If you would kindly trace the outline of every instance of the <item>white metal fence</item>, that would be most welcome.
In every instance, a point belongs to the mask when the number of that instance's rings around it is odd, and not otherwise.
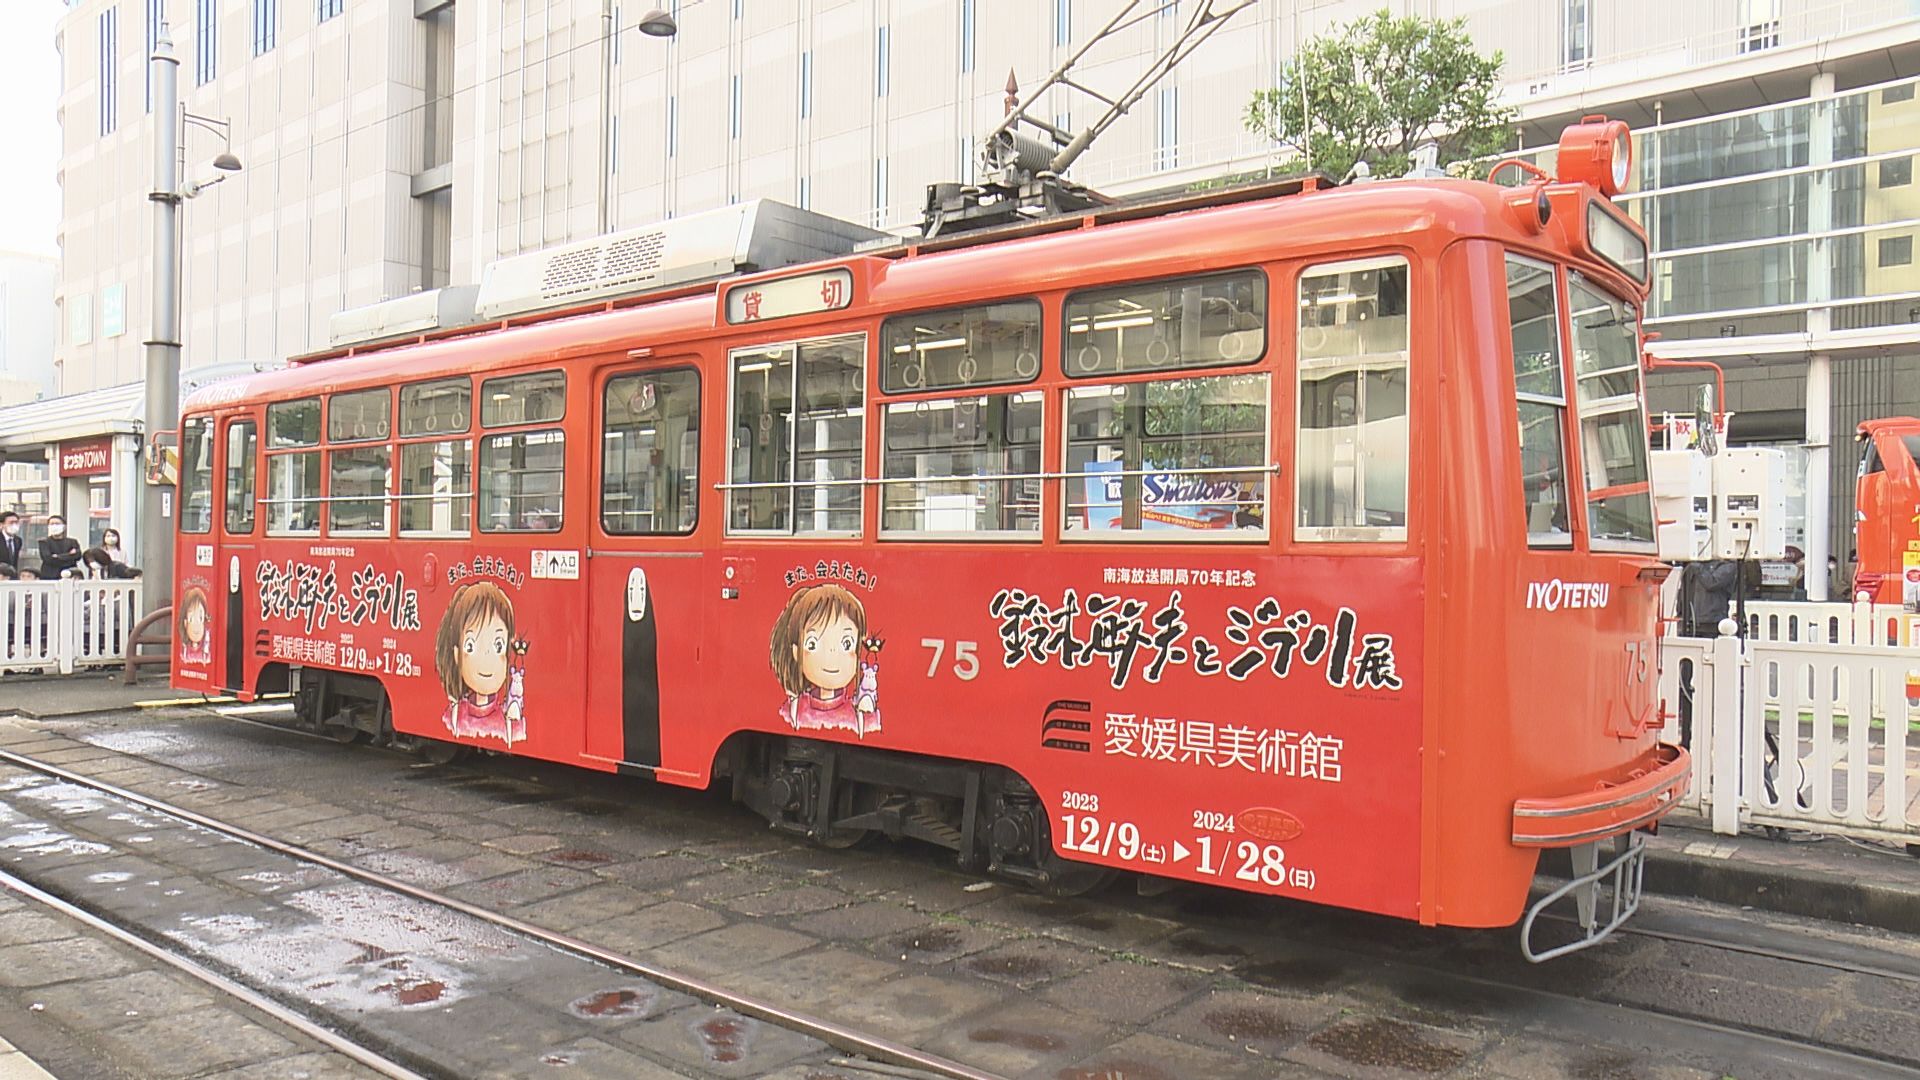
[[[1662,735],[1672,743],[1688,737],[1695,760],[1694,782],[1684,802],[1709,817],[1716,832],[1731,835],[1754,825],[1795,827],[1907,843],[1920,842],[1920,649],[1911,644],[1906,617],[1898,607],[1807,603],[1749,603],[1749,636],[1696,639],[1669,634],[1661,643],[1661,694],[1680,716]]]
[[[124,659],[126,644],[141,615],[140,582],[136,580],[70,580],[0,583],[0,671],[70,673],[83,666],[116,664]]]

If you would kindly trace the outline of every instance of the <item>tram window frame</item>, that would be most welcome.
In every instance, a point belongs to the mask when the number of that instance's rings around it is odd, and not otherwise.
[[[734,348],[728,351],[728,448],[726,478],[719,488],[726,494],[725,531],[728,536],[804,536],[818,538],[857,538],[863,535],[868,481],[865,469],[867,404],[867,378],[872,362],[872,336],[866,329],[799,339],[790,339]],[[813,462],[851,461],[853,476],[808,480],[797,479],[803,456],[798,437],[805,353],[856,343],[859,360],[852,384],[853,401],[846,400],[843,385],[838,418],[854,420],[854,436],[844,445],[804,451]],[[748,474],[753,472],[752,448],[740,446],[741,375],[773,370],[787,364],[784,430],[786,453],[783,459],[771,441],[777,410],[764,409],[749,430],[766,429],[772,454],[772,472],[784,477],[760,481],[741,479],[743,460]],[[816,506],[806,514],[814,519],[823,514],[853,520],[852,528],[801,527],[796,506],[801,491],[831,492],[835,489],[852,489],[856,494],[854,507]],[[776,521],[784,514],[784,525],[739,524],[738,510],[744,507],[754,514],[763,509]],[[773,402],[774,379],[769,376],[762,401]],[[755,501],[742,504],[743,493]],[[756,498],[762,491],[771,498]]]
[[[330,443],[326,453],[326,494],[322,517],[328,536],[364,538],[390,535],[393,523],[393,444],[385,442],[349,442],[336,447]],[[377,454],[380,479],[379,494],[340,494],[344,477],[341,471],[342,465],[361,459],[368,459],[356,467],[367,468]],[[344,508],[357,508],[372,504],[379,506],[378,524],[343,525],[338,522]]]
[[[1583,521],[1590,549],[1597,551],[1649,552],[1656,550],[1656,532],[1650,479],[1651,469],[1642,363],[1643,347],[1638,306],[1571,268],[1565,275],[1566,322],[1578,425],[1577,432],[1584,507]],[[1578,319],[1596,308],[1576,306],[1575,290],[1583,291],[1609,309],[1609,321],[1593,324],[1594,331],[1626,325],[1633,340],[1627,363],[1586,371],[1583,358],[1598,351],[1588,348]],[[1627,432],[1627,447],[1638,450],[1639,478],[1616,483],[1605,473],[1610,466],[1601,460],[1601,446],[1609,430]],[[1596,519],[1611,510],[1607,500],[1636,497],[1641,505],[1626,522],[1642,528],[1643,534],[1604,534],[1596,528]],[[1596,381],[1624,374],[1630,375],[1631,389],[1589,398],[1589,389]],[[1601,470],[1600,483],[1594,482],[1596,462]]]
[[[228,535],[251,536],[257,525],[258,429],[256,421],[251,417],[227,420],[225,431],[223,531]],[[245,432],[240,451],[236,454],[235,437],[243,428]]]
[[[526,427],[564,423],[567,413],[567,373],[559,368],[497,376],[480,382],[481,409],[480,414],[481,427],[487,430]],[[526,406],[540,394],[552,394],[538,399],[558,402],[559,411],[551,414],[528,415]],[[518,400],[521,412],[517,418],[508,419],[497,416],[496,403]]]
[[[180,447],[181,451],[179,495],[179,511],[176,526],[179,532],[198,535],[211,532],[213,527],[213,460],[215,448],[216,422],[212,416],[203,415],[190,418],[181,427]]]
[[[266,449],[270,451],[315,447],[321,445],[324,429],[322,404],[319,394],[300,398],[269,403],[266,408],[267,424]],[[311,437],[299,437],[291,433],[283,438],[280,422],[281,417],[294,417],[297,411],[300,415],[289,423],[307,424],[305,412],[311,408]]]
[[[1266,273],[1255,266],[1200,274],[1158,278],[1079,290],[1068,294],[1061,305],[1061,366],[1068,377],[1080,380],[1246,366],[1260,363],[1267,355],[1271,340],[1270,284]],[[1203,289],[1214,283],[1245,283],[1253,300],[1257,326],[1236,328],[1211,339],[1197,337],[1196,341],[1212,341],[1217,352],[1228,337],[1252,331],[1257,335],[1254,347],[1242,356],[1185,360],[1182,349],[1169,349],[1158,363],[1152,359],[1152,344],[1166,344],[1164,335],[1149,344],[1144,364],[1130,369],[1117,348],[1111,365],[1095,343],[1075,348],[1075,318],[1088,320],[1089,332],[1099,330],[1102,316],[1091,311],[1076,317],[1075,307],[1119,300],[1140,310],[1151,325],[1156,310],[1162,319],[1185,321],[1185,303],[1176,308],[1172,302],[1176,294],[1192,287],[1203,290],[1196,302],[1209,300]],[[1162,293],[1168,302],[1164,308],[1156,309],[1131,297]],[[1083,364],[1088,348],[1094,351],[1094,367]]]
[[[391,387],[383,387],[337,392],[329,395],[326,408],[326,444],[362,444],[388,441],[393,429],[393,393]],[[335,428],[353,424],[356,429],[342,433]],[[376,404],[378,408],[368,412],[365,407]]]
[[[1414,404],[1412,346],[1418,310],[1413,295],[1415,280],[1412,260],[1396,253],[1302,266],[1292,292],[1299,304],[1295,327],[1294,505],[1292,515],[1292,536],[1295,541],[1315,543],[1404,543],[1408,538],[1411,513],[1411,441]],[[1351,431],[1354,461],[1378,456],[1367,448],[1366,429],[1370,424],[1404,418],[1406,429],[1399,446],[1401,522],[1374,524],[1353,520],[1322,523],[1307,516],[1320,501],[1306,486],[1319,470],[1307,467],[1307,431]],[[1310,329],[1321,330],[1320,342],[1326,341],[1325,325],[1306,326],[1307,313],[1320,306],[1307,293],[1309,281],[1395,269],[1402,270],[1403,328],[1398,349],[1308,356]],[[1398,372],[1401,398],[1397,412],[1350,425],[1308,428],[1309,375],[1318,371],[1334,371],[1345,365],[1354,365],[1353,416],[1368,416],[1367,398],[1372,376],[1381,376],[1382,387],[1390,390],[1393,373]],[[1364,518],[1371,495],[1363,468],[1344,494],[1351,501],[1350,518]],[[1330,294],[1342,304],[1357,304],[1368,298],[1378,307],[1382,296],[1377,286],[1371,298],[1352,292]],[[1325,497],[1335,501],[1343,494],[1331,478]],[[1359,331],[1355,332],[1356,343],[1366,348]],[[1337,392],[1325,404],[1338,403]],[[1354,324],[1367,319],[1362,312]]]
[[[321,514],[316,508],[310,519],[299,518],[300,508],[324,506],[324,471],[321,451],[317,448],[267,452],[266,459],[267,498],[263,501],[269,506],[265,518],[267,536],[319,536]],[[280,478],[296,468],[312,482],[310,487],[302,483],[302,495],[290,497],[281,493]],[[287,524],[288,520],[312,520],[310,527]]]
[[[396,510],[393,516],[397,536],[407,539],[468,537],[472,535],[474,506],[477,498],[473,428],[473,379],[465,375],[408,383],[399,388],[398,433],[393,462]],[[458,423],[443,428],[438,425],[439,410],[431,402],[424,410],[420,408],[422,397],[456,388],[463,392],[463,400],[451,416]],[[413,483],[413,460],[423,451],[431,454],[428,463],[433,472],[425,489],[417,491]],[[448,523],[446,527],[410,527],[422,503],[431,517],[437,518],[444,506]],[[440,452],[444,446],[447,461],[465,467],[444,477],[448,489],[437,490]],[[465,490],[455,489],[464,480]]]
[[[1027,385],[1038,379],[1043,362],[1045,312],[1038,297],[999,298],[985,303],[940,308],[889,317],[882,322],[878,345],[881,391],[886,394],[963,393],[976,388]],[[1002,320],[1019,332],[1031,335],[1013,355],[1011,372],[1005,376],[965,377],[960,374],[970,363],[979,368],[973,354],[973,336],[966,331],[972,320],[995,318],[994,313],[1004,309],[1008,317]],[[929,362],[925,355],[911,356],[897,372],[893,360],[898,353],[925,354],[929,345],[941,348],[957,346],[968,350],[954,365],[956,380],[935,382],[928,379]],[[928,330],[925,325],[945,319],[959,320],[959,329]],[[919,372],[917,383],[894,378],[911,370]],[[1030,319],[1013,317],[1014,309],[1031,312]],[[914,335],[923,333],[934,340],[921,344]]]
[[[1573,547],[1572,490],[1568,480],[1568,452],[1566,430],[1568,407],[1566,344],[1562,330],[1564,312],[1558,265],[1510,251],[1504,253],[1503,269],[1509,310],[1507,316],[1515,382],[1516,418],[1521,469],[1522,511],[1529,547],[1562,549]],[[1549,333],[1547,364],[1522,370],[1521,322],[1513,305],[1516,266],[1543,273],[1549,306],[1547,312],[1531,315],[1527,323],[1544,321]],[[1545,484],[1558,484],[1558,528],[1554,528],[1553,503],[1549,498],[1536,503],[1528,498],[1526,463],[1530,450],[1540,452],[1546,448],[1527,446],[1530,411],[1535,417],[1530,423],[1545,426],[1552,432],[1554,465],[1545,471]],[[1545,508],[1548,514],[1548,529],[1535,529],[1536,511]]]
[[[1069,488],[1063,490],[1060,509],[1061,539],[1068,542],[1142,542],[1265,543],[1273,536],[1272,514],[1277,502],[1275,496],[1273,372],[1265,370],[1209,372],[1183,369],[1165,378],[1069,384],[1061,398],[1063,421],[1061,478],[1064,485],[1080,485],[1083,493],[1076,499]],[[1180,455],[1202,440],[1219,434],[1181,429],[1154,435],[1149,431],[1152,388],[1190,384],[1225,385],[1244,382],[1255,389],[1244,403],[1261,409],[1259,462],[1245,467],[1148,463],[1144,460],[1145,444],[1150,441],[1171,442]],[[1235,499],[1172,500],[1163,505],[1195,508],[1197,513],[1232,505],[1235,525],[1182,527],[1145,516],[1147,478],[1157,474],[1234,478],[1257,473],[1258,501],[1248,504],[1244,495]],[[1119,432],[1106,431],[1089,439],[1076,438],[1076,401],[1122,398],[1126,417]],[[1096,448],[1118,442],[1122,451],[1118,459],[1093,458],[1075,469],[1076,448]],[[1118,462],[1116,473],[1121,485],[1118,504],[1112,501],[1109,471],[1086,468],[1087,464]],[[1092,525],[1091,512],[1095,506],[1120,506],[1115,524]],[[1258,508],[1258,525],[1238,525],[1243,505]],[[1128,466],[1128,447],[1137,449],[1144,458],[1137,468]],[[1090,490],[1092,480],[1103,483],[1103,501],[1096,503]],[[1215,402],[1215,406],[1232,407],[1235,402]]]
[[[600,392],[600,454],[599,519],[602,531],[611,536],[683,536],[693,534],[699,522],[701,454],[700,449],[703,382],[699,370],[691,365],[614,372],[607,379]],[[662,463],[653,470],[667,474],[667,487],[678,495],[682,524],[675,528],[618,528],[610,520],[612,496],[635,499],[639,492],[627,484],[611,489],[615,434],[632,427],[638,436],[654,439],[663,420],[678,418],[667,410],[658,386],[669,380],[678,381],[690,376],[690,385],[673,392],[691,402],[690,423],[671,448],[677,455],[674,465],[664,462],[669,448],[652,443],[625,452],[643,454],[662,454]],[[610,422],[616,386],[631,380],[637,385],[655,386],[652,406],[628,404],[634,423],[617,427]],[[649,430],[639,415],[657,408],[661,414]],[[615,516],[653,514],[655,510],[622,510]]]
[[[485,432],[476,441],[476,461],[474,474],[477,479],[477,499],[472,511],[479,532],[487,534],[546,534],[560,532],[564,527],[567,515],[566,452],[566,431],[564,427],[550,425],[521,427]],[[559,468],[538,470],[539,475],[557,474],[559,478],[552,523],[547,526],[536,527],[514,524],[504,527],[489,527],[487,520],[490,505],[496,494],[492,486],[500,477],[529,475],[530,471],[523,467],[511,471],[487,466],[487,454],[493,445],[502,441],[553,436],[558,448]],[[528,499],[528,494],[521,492],[503,495],[508,500]],[[527,512],[522,508],[512,512],[523,521]]]
[[[959,395],[945,395],[884,402],[880,419],[880,479],[879,539],[884,540],[933,540],[1038,542],[1044,538],[1045,499],[1046,392],[1032,388]],[[942,514],[978,523],[995,515],[990,489],[1013,490],[1017,487],[1022,499],[1031,497],[1031,511],[1010,511],[1019,524],[1012,528],[925,528],[936,508],[927,504],[930,497],[967,498],[967,509],[955,504],[938,508]],[[990,401],[1000,406],[999,425],[1003,432],[1012,427],[1011,409],[1029,405],[1033,411],[1033,440],[1009,443],[1003,436],[996,449],[991,441],[960,444],[963,403],[970,402],[975,411],[974,426],[984,431],[988,425],[980,417]],[[926,416],[944,410],[950,413],[956,441],[942,446],[897,447],[895,418]],[[897,475],[892,471],[898,462],[910,462],[917,468],[927,457],[950,459],[949,472],[939,475]],[[1034,471],[1018,473],[1006,464],[1017,454],[1030,455]],[[986,460],[987,470],[970,474],[957,471],[963,453],[971,465]],[[913,527],[889,526],[892,514],[916,515]],[[901,507],[894,503],[902,490],[921,505]],[[1003,518],[1013,503],[1003,495],[998,501]],[[928,491],[935,486],[962,490]]]

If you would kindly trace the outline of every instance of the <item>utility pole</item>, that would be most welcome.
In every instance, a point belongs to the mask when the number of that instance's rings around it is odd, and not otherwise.
[[[179,424],[180,339],[177,294],[179,187],[179,127],[178,64],[168,26],[161,23],[149,64],[154,93],[154,186],[148,197],[154,206],[152,332],[146,343],[143,430],[148,450],[156,448],[155,437]],[[150,613],[170,604],[172,592],[175,488],[140,482],[136,501],[144,610]]]

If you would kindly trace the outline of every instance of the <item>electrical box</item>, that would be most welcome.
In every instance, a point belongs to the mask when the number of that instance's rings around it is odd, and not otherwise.
[[[1786,457],[1782,450],[1767,448],[1726,449],[1712,459],[1714,499],[1713,554],[1716,559],[1775,560],[1786,558]]]
[[[1713,557],[1713,476],[1711,460],[1696,449],[1654,450],[1650,456],[1650,475],[1656,525],[1657,557],[1665,562],[1684,562],[1704,560]]]

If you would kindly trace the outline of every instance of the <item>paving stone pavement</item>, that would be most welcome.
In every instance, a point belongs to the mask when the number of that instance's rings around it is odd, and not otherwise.
[[[1876,1047],[1878,1052],[1920,1060],[1920,1024],[1880,1028],[1851,1019],[1888,1003],[1881,986],[1738,963],[1719,950],[1695,956],[1671,943],[1630,937],[1538,969],[1519,962],[1513,932],[1438,931],[1382,919],[1195,888],[1148,900],[1118,892],[1084,900],[1053,900],[955,871],[936,853],[907,844],[829,853],[777,833],[719,796],[504,758],[446,767],[240,724],[197,709],[55,721],[0,721],[0,746],[38,754],[106,748],[146,758],[72,757],[76,769],[344,858],[793,1008],[904,1040],[1003,1076],[1053,1080],[1185,1080],[1190,1077],[1462,1077],[1705,1080],[1796,1075],[1758,1049],[1678,1041],[1654,1027],[1607,1021],[1624,1006],[1680,1002],[1704,1016],[1775,1025],[1782,1033]],[[468,1005],[457,1021],[477,1035],[463,1064],[483,1071],[496,1054],[555,1053],[582,1067],[632,1054],[650,1029],[715,1017],[642,1016],[587,1038],[536,1030],[507,1045],[512,996]],[[310,888],[311,882],[248,880],[243,867],[207,871],[244,902]],[[650,1061],[671,1074],[687,1062]],[[735,1029],[721,1015],[715,1038]]]

